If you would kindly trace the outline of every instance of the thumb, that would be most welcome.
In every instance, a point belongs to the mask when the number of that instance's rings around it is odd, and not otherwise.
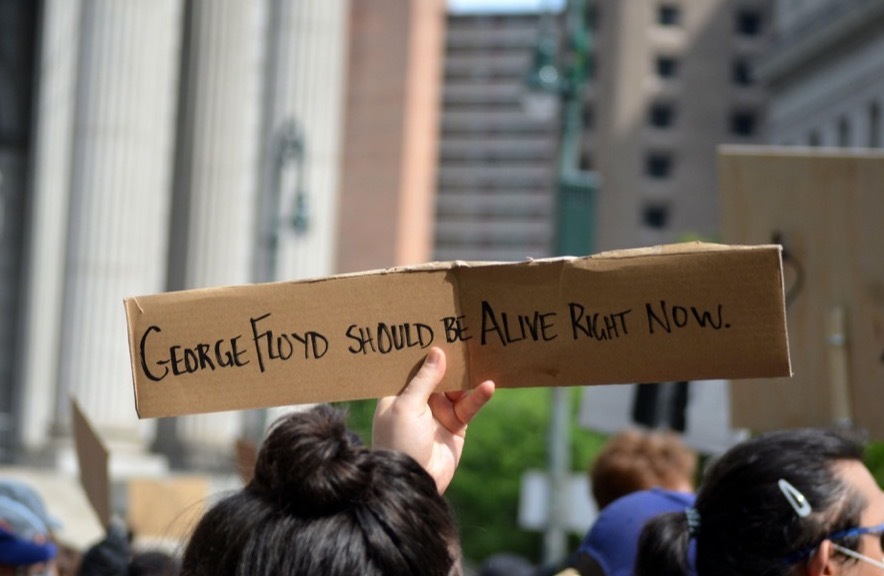
[[[442,380],[446,369],[446,360],[445,353],[439,347],[432,347],[428,353],[421,367],[417,373],[408,383],[400,395],[400,401],[409,407],[416,408],[426,405],[431,395]]]

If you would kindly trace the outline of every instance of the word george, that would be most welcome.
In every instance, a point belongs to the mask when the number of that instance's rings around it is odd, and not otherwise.
[[[573,340],[577,340],[581,335],[601,341],[617,338],[628,335],[626,316],[630,313],[631,309],[609,314],[601,314],[597,312],[590,315],[585,313],[585,307],[577,303],[569,303],[569,308]]]
[[[655,310],[651,303],[646,303],[649,332],[653,335],[655,324],[661,328],[667,333],[672,333],[673,325],[677,328],[683,328],[693,321],[701,328],[711,327],[716,330],[730,327],[730,323],[725,323],[722,317],[722,304],[717,305],[717,312],[713,313],[693,306],[688,307],[677,305],[673,306],[669,309],[665,300],[659,300],[659,310]]]
[[[553,312],[541,313],[536,311],[531,315],[525,315],[517,314],[511,325],[510,317],[506,312],[500,313],[499,320],[490,304],[483,300],[482,305],[481,334],[481,345],[487,345],[487,335],[495,334],[504,346],[524,340],[533,341],[550,341],[556,338],[557,334],[552,334],[553,326],[552,321],[557,314]]]
[[[418,346],[422,349],[431,345],[434,339],[434,333],[431,327],[422,323],[405,323],[397,325],[388,325],[380,321],[375,328],[359,327],[354,324],[349,326],[346,332],[346,337],[356,342],[347,348],[353,354],[374,352],[386,354],[392,351]]]
[[[218,339],[213,344],[205,343],[199,343],[191,347],[183,347],[179,345],[174,345],[169,348],[168,356],[149,362],[146,354],[148,339],[151,334],[163,332],[158,326],[151,325],[145,331],[140,341],[140,353],[142,370],[150,380],[158,382],[164,379],[170,372],[176,376],[193,373],[200,370],[233,367],[239,367],[249,364],[242,357],[246,350],[238,348],[240,335],[227,339]],[[158,373],[151,371],[151,366],[162,367],[162,371]]]

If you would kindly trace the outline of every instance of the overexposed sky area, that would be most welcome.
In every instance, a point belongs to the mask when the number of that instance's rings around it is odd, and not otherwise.
[[[448,0],[448,11],[455,13],[503,13],[534,12],[542,10],[560,11],[566,0]]]

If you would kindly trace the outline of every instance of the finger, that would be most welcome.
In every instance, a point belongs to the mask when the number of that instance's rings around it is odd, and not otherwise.
[[[417,373],[408,383],[400,395],[401,401],[414,406],[425,405],[445,374],[446,360],[444,352],[439,347],[432,347],[428,353],[421,367]]]
[[[469,423],[480,409],[487,403],[494,394],[495,386],[493,382],[487,380],[471,391],[459,393],[457,402],[451,402],[452,393],[440,394],[433,394],[428,402],[435,419],[452,434],[463,436]]]
[[[447,394],[437,393],[430,396],[428,403],[434,419],[451,434],[463,436],[466,427],[465,423],[460,421],[455,411],[455,404],[448,398]]]
[[[491,381],[485,381],[465,395],[457,402],[453,406],[454,412],[458,420],[465,425],[469,423],[481,409],[492,397],[495,391],[495,384]]]

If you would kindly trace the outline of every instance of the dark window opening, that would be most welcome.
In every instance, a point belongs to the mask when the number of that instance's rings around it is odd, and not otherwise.
[[[751,69],[749,62],[745,60],[738,60],[733,63],[732,72],[732,79],[734,84],[741,86],[748,86],[753,84]]]
[[[671,78],[675,77],[677,73],[678,63],[676,59],[668,56],[659,56],[656,61],[656,67],[657,75],[662,78]]]
[[[594,109],[590,106],[584,105],[581,115],[582,115],[582,128],[585,130],[590,130],[594,129],[595,119],[594,113]]]
[[[652,126],[660,128],[666,128],[671,127],[674,123],[674,118],[675,114],[674,107],[668,103],[654,103],[649,110],[649,122]]]
[[[756,114],[749,112],[736,112],[731,116],[730,129],[732,134],[740,136],[751,136],[755,134],[757,126]]]
[[[598,5],[593,4],[586,7],[585,14],[586,29],[591,30],[599,30],[600,15],[600,11]]]
[[[881,146],[881,120],[880,107],[877,102],[873,102],[869,107],[869,131],[868,145],[872,148],[876,148]]]
[[[848,147],[851,143],[851,127],[847,117],[841,117],[838,122],[838,145],[841,147]]]
[[[669,4],[663,4],[658,7],[657,21],[661,26],[679,26],[681,17],[680,9],[676,6]]]
[[[739,35],[752,37],[760,35],[762,27],[762,18],[760,13],[752,10],[744,10],[737,13],[736,20],[736,30]]]
[[[647,156],[646,161],[646,174],[653,178],[661,179],[669,177],[672,171],[672,158],[668,154],[658,153],[652,153]]]
[[[663,229],[667,227],[669,218],[669,207],[663,204],[649,204],[644,207],[642,216],[643,224],[649,228],[658,229]]]

